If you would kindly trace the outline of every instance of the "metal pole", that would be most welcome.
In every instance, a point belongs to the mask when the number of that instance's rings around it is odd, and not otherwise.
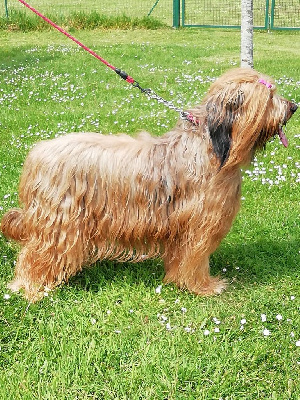
[[[156,6],[158,4],[159,0],[156,0],[155,4],[153,5],[147,16],[149,17]]]
[[[5,0],[5,10],[6,16],[8,19],[8,7],[7,0]]]
[[[178,28],[180,25],[180,0],[173,0],[173,28]]]
[[[266,0],[266,4],[265,17],[265,30],[266,28],[269,32],[270,26],[270,12],[269,7],[270,9],[269,0]]]
[[[271,3],[271,10],[270,25],[270,26],[271,31],[274,27],[274,18],[275,4],[275,0],[272,0]]]

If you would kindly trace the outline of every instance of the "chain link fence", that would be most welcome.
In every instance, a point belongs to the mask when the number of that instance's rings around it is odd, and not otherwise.
[[[188,27],[212,26],[213,27],[229,27],[238,28],[241,23],[241,0],[182,0],[182,25]],[[258,28],[271,29],[300,29],[300,0],[253,0],[253,14],[254,26]]]
[[[151,16],[170,26],[174,23],[174,19],[173,10],[174,0],[63,0],[26,0],[34,7],[46,15],[69,15],[73,13],[83,13],[88,14],[94,12],[107,16],[115,16],[140,17]],[[184,26],[240,27],[241,5],[241,0],[177,0],[179,14],[177,20]],[[255,27],[277,29],[300,29],[300,0],[254,0],[253,4],[254,14],[254,23]],[[25,13],[31,13],[17,0],[2,0],[3,13],[9,14],[12,10],[21,10]]]
[[[270,24],[272,29],[283,29],[296,28],[300,29],[300,0],[273,0],[271,7],[271,20]]]
[[[185,26],[201,26],[224,27],[239,27],[241,23],[241,1],[239,0],[216,0],[182,0],[182,24]],[[255,26],[263,27],[265,26],[266,6],[266,0],[253,0],[253,17]]]
[[[107,16],[120,16],[124,15],[128,17],[140,17],[151,16],[160,20],[168,25],[172,26],[173,4],[173,0],[120,0],[53,0],[49,1],[43,0],[26,0],[30,5],[47,15],[70,15],[76,13],[84,13],[88,14],[94,12]],[[31,13],[23,5],[16,0],[6,0],[8,12],[9,13],[13,10],[23,11],[26,13]]]

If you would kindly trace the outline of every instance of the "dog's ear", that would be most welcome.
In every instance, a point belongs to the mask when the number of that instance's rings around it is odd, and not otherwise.
[[[220,162],[220,169],[225,163],[229,156],[232,138],[232,126],[240,110],[243,100],[243,95],[240,91],[234,98],[228,99],[224,98],[221,100],[215,96],[207,102],[206,108],[207,114],[207,124],[214,151]]]

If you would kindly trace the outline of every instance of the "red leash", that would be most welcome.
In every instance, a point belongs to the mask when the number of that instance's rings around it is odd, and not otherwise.
[[[73,41],[100,61],[108,67],[113,70],[125,80],[130,83],[132,84],[136,84],[135,86],[139,87],[138,83],[131,77],[125,72],[115,67],[109,63],[92,50],[83,44],[78,40],[62,28],[56,24],[51,20],[42,14],[23,0],[17,0],[20,2],[29,9],[48,23],[53,27]]]
[[[162,103],[169,108],[174,110],[180,113],[182,119],[184,119],[194,124],[195,125],[199,125],[199,122],[191,113],[185,112],[175,106],[170,102],[163,99],[150,89],[145,89],[141,88],[138,82],[136,81],[124,71],[120,70],[109,63],[104,59],[92,50],[83,44],[78,40],[62,28],[56,24],[51,20],[42,14],[23,0],[17,0],[20,2],[26,7],[32,11],[53,27],[73,41],[96,58],[108,67],[114,71],[123,79],[135,87],[139,89],[144,93],[146,93],[149,97],[154,99]]]

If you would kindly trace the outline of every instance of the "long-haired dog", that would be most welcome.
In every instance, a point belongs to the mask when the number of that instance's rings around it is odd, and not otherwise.
[[[160,137],[153,137],[144,132],[135,138],[125,135],[103,135],[92,133],[71,134],[48,141],[41,142],[32,149],[25,162],[20,184],[20,200],[22,208],[9,210],[2,219],[1,229],[4,235],[20,242],[22,248],[17,261],[14,280],[9,285],[14,292],[24,288],[26,298],[35,301],[43,287],[53,288],[98,259],[107,259],[123,261],[139,261],[160,255],[163,259],[165,270],[165,282],[173,282],[179,287],[204,295],[219,293],[225,288],[226,282],[209,274],[209,257],[216,249],[230,228],[239,208],[241,189],[241,166],[250,163],[256,150],[264,147],[268,140],[278,134],[283,144],[287,145],[282,128],[297,109],[297,105],[277,95],[270,79],[250,69],[236,69],[226,73],[213,83],[202,103],[189,111],[189,118],[179,121],[173,130]]]

